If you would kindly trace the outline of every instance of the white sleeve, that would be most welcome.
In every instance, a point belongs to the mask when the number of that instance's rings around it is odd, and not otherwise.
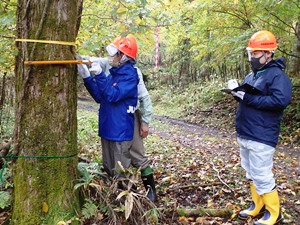
[[[143,76],[142,73],[138,67],[134,67],[138,70],[137,71],[139,77],[138,90],[138,97],[139,99],[143,98],[148,95],[149,95],[149,94],[146,88],[145,84],[143,80]]]
[[[138,104],[137,109],[138,107],[141,113],[142,121],[143,122],[149,124],[152,119],[152,103],[150,97],[150,96],[143,80],[142,72],[141,72],[139,68],[136,67],[139,76],[138,93]]]

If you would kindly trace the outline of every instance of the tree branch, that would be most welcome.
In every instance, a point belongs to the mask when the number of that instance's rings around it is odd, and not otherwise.
[[[111,17],[101,17],[96,14],[82,14],[77,17],[90,16],[94,16],[102,20],[113,20],[113,18]]]
[[[219,174],[219,172],[215,167],[214,163],[212,161],[211,163],[213,167],[213,171],[214,169],[217,173],[217,175],[220,181],[233,192],[234,192],[234,190],[222,180]]]
[[[179,208],[177,209],[177,213],[179,216],[192,217],[202,217],[206,216],[213,217],[230,218],[233,212],[229,209],[211,209],[207,208],[199,207],[195,209]]]
[[[292,54],[289,53],[284,50],[283,50],[279,48],[277,48],[279,51],[289,56],[297,58],[300,58],[300,56]]]
[[[296,32],[295,27],[292,26],[288,24],[284,21],[279,18],[278,16],[271,12],[266,8],[264,8],[266,11],[270,13],[270,15],[271,15],[277,19],[279,21],[285,25],[290,28],[294,31],[295,34]]]

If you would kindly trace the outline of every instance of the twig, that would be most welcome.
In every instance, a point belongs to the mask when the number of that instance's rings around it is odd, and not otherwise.
[[[222,180],[219,174],[219,172],[215,167],[214,163],[212,161],[211,163],[213,167],[213,171],[214,169],[217,173],[217,175],[220,181],[233,192],[235,191],[227,184]]]

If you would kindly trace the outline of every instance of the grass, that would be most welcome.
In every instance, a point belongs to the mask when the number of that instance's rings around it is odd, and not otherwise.
[[[154,114],[162,116],[168,116],[172,118],[177,118],[182,117],[185,110],[192,107],[196,106],[206,110],[211,108],[213,103],[217,102],[225,96],[220,90],[220,89],[224,88],[224,84],[220,82],[216,81],[214,82],[205,82],[200,84],[191,84],[187,87],[184,88],[180,87],[176,88],[171,86],[162,86],[158,89],[153,90],[149,90],[154,107]]]
[[[82,157],[85,158],[96,160],[101,157],[101,147],[100,138],[98,135],[98,117],[96,112],[80,109],[77,110],[78,128],[78,145],[79,153],[80,151]]]

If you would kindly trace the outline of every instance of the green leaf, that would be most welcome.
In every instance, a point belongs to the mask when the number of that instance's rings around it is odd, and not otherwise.
[[[4,209],[10,206],[11,204],[12,199],[10,194],[8,193],[10,192],[0,191],[0,208],[3,209]]]

